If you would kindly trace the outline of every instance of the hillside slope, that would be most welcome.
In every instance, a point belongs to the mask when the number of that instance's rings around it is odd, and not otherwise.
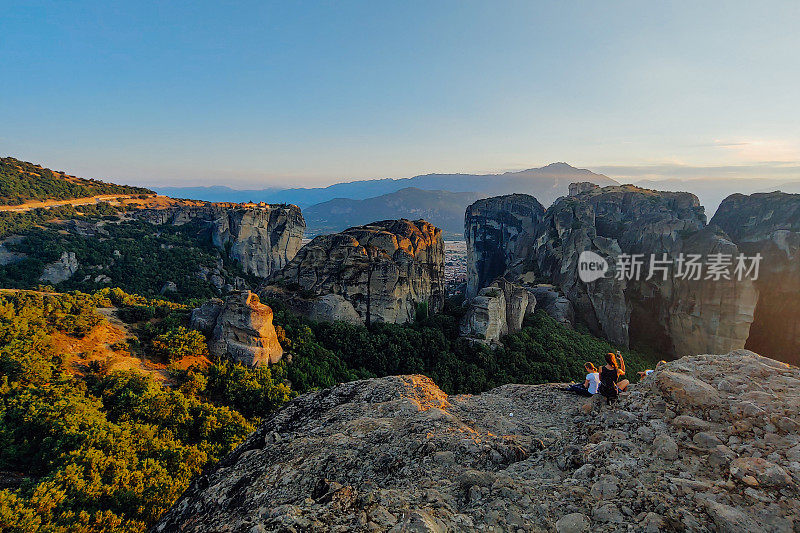
[[[795,418],[800,402],[800,370],[742,350],[725,355],[688,357],[666,364],[611,408],[561,392],[551,385],[507,385],[476,396],[448,396],[424,376],[399,376],[355,382],[301,396],[276,413],[230,455],[197,479],[152,531],[390,531],[485,531],[489,527],[504,531],[715,531],[738,532],[791,531],[800,524],[800,429]],[[761,390],[741,394],[757,378]]]
[[[463,238],[464,226],[464,213],[466,206],[477,199],[478,194],[469,192],[431,191],[410,187],[389,194],[362,200],[339,198],[305,208],[303,212],[308,228],[308,235],[314,235],[339,232],[345,229],[385,218],[396,219],[405,218],[411,220],[424,219],[443,230],[446,238]]]
[[[145,188],[114,184],[92,179],[80,178],[11,157],[0,158],[0,205],[14,205],[23,204],[32,200],[62,200],[114,194],[153,194],[153,192]]]

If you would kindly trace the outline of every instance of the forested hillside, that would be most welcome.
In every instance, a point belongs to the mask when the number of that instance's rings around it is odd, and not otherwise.
[[[62,200],[88,197],[98,195],[127,194],[153,194],[153,192],[145,188],[107,183],[99,180],[80,178],[10,157],[0,158],[0,205],[17,205],[33,200]]]
[[[296,394],[360,378],[405,373],[423,373],[440,382],[446,392],[479,392],[507,382],[532,383],[582,378],[584,360],[598,361],[612,346],[585,334],[562,327],[541,312],[532,317],[521,331],[506,338],[505,347],[493,350],[456,339],[460,308],[451,306],[442,314],[422,319],[413,326],[383,325],[369,330],[362,326],[311,323],[274,304],[276,330],[288,357],[271,367],[249,368],[223,360],[210,361],[203,335],[187,327],[189,306],[131,295],[119,289],[104,289],[93,294],[4,291],[0,299],[0,530],[13,532],[54,531],[143,531],[165,511],[203,468],[226,454],[264,418]],[[123,321],[129,338],[108,344],[96,332],[109,327],[107,315]],[[626,352],[629,375],[651,363],[646,357]]]

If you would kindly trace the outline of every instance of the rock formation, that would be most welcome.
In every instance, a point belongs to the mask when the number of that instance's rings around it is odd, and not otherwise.
[[[301,246],[305,224],[299,209],[295,206],[266,206],[262,207],[245,207],[226,210],[217,214],[212,231],[212,243],[223,250],[230,242],[230,256],[240,262],[245,272],[265,278],[284,267],[297,253]]]
[[[520,240],[520,236],[532,234],[544,215],[545,209],[534,197],[524,194],[514,194],[479,200],[468,207],[465,216],[465,237],[467,244],[467,262],[468,278],[466,295],[468,299],[474,297],[478,292],[504,273],[514,259],[525,255],[527,250],[522,248],[525,244]]]
[[[710,352],[721,352],[744,347],[755,306],[757,291],[750,279],[692,280],[676,276],[674,261],[682,255],[698,254],[704,259],[712,254],[738,255],[739,249],[723,232],[706,227],[705,215],[696,197],[688,193],[652,191],[628,185],[601,188],[589,183],[570,186],[570,195],[556,201],[533,228],[527,228],[516,235],[516,246],[509,257],[503,257],[505,279],[531,287],[544,282],[553,286],[569,301],[570,306],[557,296],[549,299],[546,309],[563,322],[569,322],[571,316],[587,325],[592,332],[626,347],[631,342],[678,356]],[[579,277],[579,261],[583,251],[592,251],[608,263],[610,270],[604,277],[586,282]],[[621,276],[614,270],[619,256],[639,254],[642,263],[639,275]],[[671,262],[666,277],[656,270],[649,272],[650,258],[662,259],[664,253]],[[486,283],[475,267],[468,272],[476,286]],[[491,241],[487,241],[482,255],[492,257]],[[476,231],[468,225],[466,234]]]
[[[58,284],[71,278],[79,268],[79,263],[74,252],[64,251],[59,260],[45,266],[43,273],[38,280],[45,283]]]
[[[266,278],[282,268],[293,258],[301,246],[305,225],[300,209],[293,205],[205,203],[200,205],[176,205],[161,209],[145,209],[132,212],[134,216],[155,224],[181,225],[191,223],[199,223],[208,231],[210,240],[216,247],[229,253],[230,257],[240,262],[244,271],[259,277]]]
[[[480,290],[477,296],[472,299],[460,327],[460,334],[466,337],[483,341],[489,344],[498,343],[501,337],[509,333],[513,333],[521,329],[524,318],[533,312],[536,306],[536,299],[531,290],[525,287],[511,283],[501,277],[490,285]]]
[[[800,526],[800,425],[795,417],[800,407],[800,370],[742,350],[723,355],[687,357],[667,364],[632,388],[612,409],[600,401],[565,394],[553,385],[506,385],[479,395],[448,396],[424,376],[400,376],[354,382],[300,396],[268,419],[230,455],[202,474],[153,528],[154,532],[249,531],[664,531],[789,532]]]
[[[403,219],[377,222],[349,229],[337,234],[319,236],[302,248],[291,262],[271,279],[263,294],[281,297],[292,307],[316,320],[340,320],[370,324],[375,322],[404,323],[414,320],[419,305],[427,305],[429,312],[438,312],[444,305],[444,246],[440,230],[423,220],[413,221]]]
[[[193,328],[205,332],[209,338],[209,352],[217,358],[226,358],[250,366],[257,366],[276,363],[282,358],[283,350],[278,341],[273,321],[273,313],[271,308],[261,303],[257,295],[249,291],[242,291],[227,296],[225,300],[211,299],[191,313],[191,324]]]
[[[711,222],[724,230],[746,256],[762,255],[758,277],[755,283],[759,293],[754,317],[746,347],[775,358],[795,364],[800,364],[800,195],[775,192],[747,196],[739,194],[731,195],[721,203]]]

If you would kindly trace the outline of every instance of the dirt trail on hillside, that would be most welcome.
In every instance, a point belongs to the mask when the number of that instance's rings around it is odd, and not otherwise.
[[[0,206],[0,211],[7,211],[22,212],[40,208],[49,208],[67,205],[79,206],[80,205],[87,205],[102,202],[108,202],[120,199],[129,199],[137,197],[139,195],[132,195],[113,194],[109,195],[97,195],[83,198],[59,200],[31,201],[16,205],[4,205]]]

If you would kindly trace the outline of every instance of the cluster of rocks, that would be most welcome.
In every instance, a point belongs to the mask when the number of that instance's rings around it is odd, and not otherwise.
[[[273,364],[279,361],[283,354],[273,322],[273,313],[270,307],[261,303],[257,295],[248,290],[229,294],[224,300],[218,299],[209,300],[200,307],[193,310],[191,314],[191,327],[205,333],[209,340],[209,353],[218,358],[225,358],[250,366],[259,366],[265,364]]]
[[[303,247],[289,263],[269,280],[269,285],[262,289],[262,294],[282,299],[295,310],[315,320],[371,324],[376,322],[403,323],[413,321],[421,304],[427,307],[428,312],[437,312],[443,307],[445,295],[444,270],[444,245],[440,229],[423,220],[411,221],[403,219],[382,221],[348,229],[340,233],[319,236]]]
[[[302,245],[305,223],[299,207],[292,205],[205,203],[201,204],[173,205],[166,208],[141,209],[131,212],[133,216],[155,224],[181,225],[191,223],[200,223],[209,234],[210,241],[218,248],[240,263],[245,272],[265,279],[282,268],[293,258]]]
[[[460,334],[465,337],[481,341],[490,344],[497,344],[501,337],[509,333],[513,333],[522,329],[523,319],[535,310],[537,301],[532,290],[522,286],[511,283],[500,277],[490,285],[481,289],[473,299],[460,326]]]
[[[800,526],[800,425],[795,418],[800,407],[800,370],[742,350],[723,355],[687,357],[667,364],[636,385],[614,405],[567,394],[554,385],[508,385],[477,395],[448,396],[424,376],[400,376],[354,382],[300,396],[268,419],[230,455],[198,478],[152,530],[157,531],[557,531],[561,532],[616,531],[674,531],[791,532]]]
[[[549,312],[565,323],[572,316],[588,326],[590,331],[619,345],[643,344],[675,356],[702,353],[718,353],[747,346],[795,363],[800,344],[800,323],[787,326],[787,318],[800,313],[800,260],[800,196],[780,193],[747,196],[733,195],[723,203],[709,226],[698,199],[690,193],[652,191],[628,185],[601,188],[588,182],[570,186],[570,195],[559,199],[546,212],[536,208],[535,198],[513,195],[482,200],[467,209],[465,235],[468,243],[469,294],[476,294],[498,276],[532,289],[546,283],[559,292],[559,305],[548,305]],[[648,275],[650,258],[699,256],[704,259],[718,254],[734,258],[741,254],[751,257],[758,253],[763,254],[761,277],[754,280],[749,277],[712,279],[674,276]],[[617,276],[615,272],[586,283],[578,275],[579,259],[583,251],[593,251],[614,267],[616,258],[624,254],[641,254],[645,261],[638,276]]]

